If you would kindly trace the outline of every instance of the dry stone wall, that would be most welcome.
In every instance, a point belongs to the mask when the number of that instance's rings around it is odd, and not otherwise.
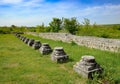
[[[31,34],[35,36],[41,36],[39,37],[55,40],[60,40],[61,41],[71,43],[69,42],[73,41],[79,45],[88,47],[93,48],[104,50],[116,52],[120,52],[120,39],[110,39],[102,38],[87,36],[77,36],[65,33],[39,33],[39,34],[31,32],[27,32],[27,34]]]

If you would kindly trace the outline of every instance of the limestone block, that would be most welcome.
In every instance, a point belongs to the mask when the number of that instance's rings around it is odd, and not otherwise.
[[[21,36],[21,37],[22,42],[25,38],[24,36]]]
[[[55,47],[53,53],[52,51],[51,58],[52,60],[57,62],[57,63],[61,62],[60,63],[66,62],[68,59],[68,55],[64,52],[63,47]]]
[[[28,46],[32,46],[34,43],[34,39],[29,39]]]
[[[73,68],[75,71],[76,72],[86,78],[93,78],[92,75],[92,74],[96,72],[97,73],[99,74],[102,73],[102,69],[103,70],[100,66],[100,65],[96,63],[94,56],[90,56],[87,55],[83,56],[82,56],[81,60],[74,65]]]
[[[17,37],[20,38],[20,35],[18,33]]]
[[[22,40],[24,42],[26,38],[25,35]]]
[[[23,41],[24,37],[23,35],[21,40]]]
[[[26,38],[24,42],[24,43],[28,44],[29,40],[29,38]]]
[[[52,50],[48,43],[43,43],[39,50],[41,53],[41,54],[46,55],[52,52]]]
[[[32,46],[35,50],[40,48],[41,46],[41,44],[39,40],[36,40],[33,45],[34,46]]]
[[[20,38],[20,34],[15,34],[17,38]]]
[[[23,38],[23,36],[21,36],[20,39],[21,41]]]

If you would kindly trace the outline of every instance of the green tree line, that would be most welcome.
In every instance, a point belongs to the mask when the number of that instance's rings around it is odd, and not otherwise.
[[[40,25],[38,25],[34,27],[21,26],[21,27],[13,25],[9,26],[11,27],[4,26],[0,27],[0,33],[4,33],[3,34],[7,33],[22,32],[38,32],[36,33],[45,32],[62,32],[66,33],[66,32],[71,34],[85,36],[94,36],[108,38],[120,38],[120,24],[113,24],[99,25],[95,23],[93,24],[91,24],[89,19],[85,18],[84,18],[83,22],[80,23],[77,19],[78,18],[73,17],[71,18],[53,18],[51,22],[50,21],[48,26],[43,25],[45,24],[43,23]]]

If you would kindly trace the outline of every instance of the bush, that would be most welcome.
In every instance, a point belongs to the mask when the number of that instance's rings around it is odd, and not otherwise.
[[[109,35],[104,33],[104,34],[101,35],[101,37],[105,38],[109,38]]]

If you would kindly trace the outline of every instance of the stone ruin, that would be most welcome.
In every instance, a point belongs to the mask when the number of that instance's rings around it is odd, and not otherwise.
[[[21,40],[25,39],[23,38],[25,37],[20,35],[18,38]]]
[[[35,50],[40,48],[41,46],[41,42],[38,40],[36,40],[33,45],[34,46],[32,46]]]
[[[20,40],[24,41],[26,37],[22,36],[21,35]]]
[[[24,42],[26,38],[27,37],[23,36],[22,41]]]
[[[26,38],[24,41],[24,43],[28,44],[29,40],[29,38]]]
[[[40,34],[33,32],[26,32],[26,34],[30,34],[36,36],[37,36],[48,39],[56,40],[70,43],[71,42],[73,41],[77,44],[81,46],[85,46],[91,48],[99,49],[109,51],[116,52],[120,52],[120,39],[114,39],[102,38],[90,36],[79,36],[73,35],[66,33],[38,33]]]
[[[16,34],[18,33],[15,34],[17,38],[20,38],[20,34]]]
[[[64,52],[63,47],[55,47],[53,53],[52,51],[51,58],[52,60],[57,62],[58,63],[62,63],[67,61],[68,59],[68,55]]]
[[[75,71],[76,72],[86,78],[93,78],[92,74],[93,76],[93,73],[96,73],[100,75],[101,72],[102,74],[103,69],[101,68],[99,64],[96,63],[94,56],[88,56],[86,55],[81,57],[83,58],[73,66],[73,68]]]
[[[52,50],[48,43],[43,43],[40,49],[39,49],[41,53],[41,54],[46,55],[52,52]]]
[[[24,39],[23,38],[23,36],[20,36],[20,40]]]
[[[28,46],[32,46],[34,43],[34,39],[29,39]]]

